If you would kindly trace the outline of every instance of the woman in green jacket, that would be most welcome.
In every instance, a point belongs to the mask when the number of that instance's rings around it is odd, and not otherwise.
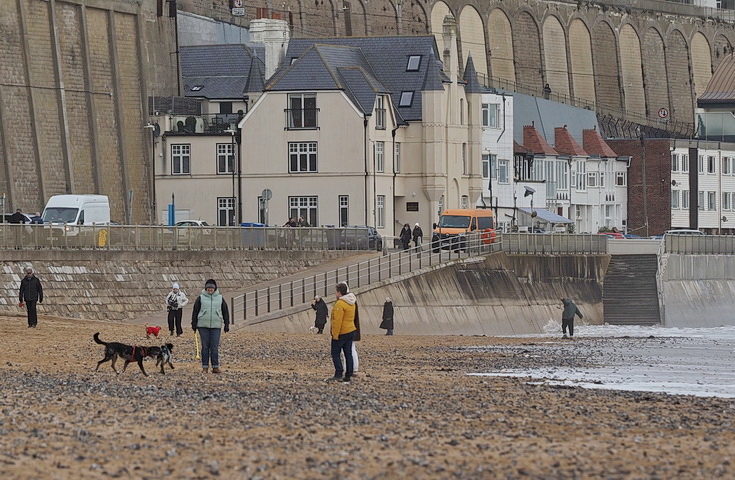
[[[215,280],[210,279],[205,282],[205,288],[195,302],[192,314],[192,329],[199,332],[202,345],[201,352],[203,373],[208,373],[210,359],[212,366],[212,373],[221,373],[219,362],[219,347],[222,325],[226,334],[229,330],[229,312],[226,302],[218,290]]]

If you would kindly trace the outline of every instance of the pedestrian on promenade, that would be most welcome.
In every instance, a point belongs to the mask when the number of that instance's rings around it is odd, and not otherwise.
[[[178,283],[173,283],[172,290],[166,297],[166,304],[168,312],[168,325],[171,337],[173,336],[175,328],[177,337],[181,336],[183,333],[181,323],[183,312],[183,307],[188,304],[188,299],[184,292],[180,290],[180,287]]]
[[[404,251],[409,249],[412,235],[411,229],[408,223],[405,223],[399,235],[400,240]]]
[[[386,335],[393,335],[394,323],[394,310],[391,297],[386,297],[383,309],[382,317],[382,321],[379,328],[387,330]]]
[[[331,355],[335,369],[335,373],[331,380],[336,381],[350,382],[354,371],[354,367],[352,351],[352,346],[357,330],[355,324],[356,302],[356,296],[349,292],[347,284],[342,282],[337,284],[335,288],[336,303],[332,309],[331,320]],[[344,354],[345,360],[345,368],[343,368],[341,354]]]
[[[562,321],[563,338],[572,338],[574,331],[574,319],[575,315],[581,319],[583,316],[575,303],[570,298],[560,298],[563,304]],[[567,337],[567,327],[569,330],[569,337]]]
[[[412,232],[413,240],[416,248],[420,247],[422,243],[423,232],[419,224],[420,223],[416,223],[414,228]]]
[[[19,305],[21,308],[25,305],[27,309],[28,328],[36,328],[38,322],[36,304],[43,302],[43,290],[40,280],[34,274],[32,267],[25,267],[25,277],[21,280],[19,292]]]
[[[201,340],[201,357],[203,372],[207,373],[211,359],[212,373],[221,373],[219,359],[219,347],[222,327],[224,324],[224,333],[229,332],[229,311],[225,300],[218,290],[215,280],[210,279],[205,282],[205,286],[200,295],[195,302],[192,314],[192,328],[196,333],[198,330]]]
[[[328,310],[327,306],[322,297],[317,295],[311,305],[312,309],[316,310],[316,315],[314,327],[317,328],[317,334],[322,334],[327,321],[328,315]]]

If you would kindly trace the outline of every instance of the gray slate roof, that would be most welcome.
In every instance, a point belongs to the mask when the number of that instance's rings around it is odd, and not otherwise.
[[[186,46],[180,47],[180,58],[184,95],[188,97],[201,97],[213,100],[224,100],[241,99],[249,92],[261,92],[264,84],[263,72],[264,68],[263,58],[264,48],[258,45],[251,47],[245,45],[227,44],[221,45]],[[194,86],[202,86],[199,90],[191,91]]]
[[[443,72],[434,37],[430,35],[416,36],[362,37],[299,38],[291,39],[281,69],[272,78],[266,87],[268,91],[316,90],[321,89],[344,89],[366,113],[372,111],[375,93],[390,93],[397,116],[407,121],[420,120],[422,107],[421,91],[444,89],[443,83],[450,80]],[[400,96],[403,91],[414,91],[414,99],[411,107],[399,107]],[[411,55],[421,55],[419,71],[405,71]],[[327,45],[344,47],[339,49],[326,47]]]

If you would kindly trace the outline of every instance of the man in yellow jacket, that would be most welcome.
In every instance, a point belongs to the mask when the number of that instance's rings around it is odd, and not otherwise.
[[[344,283],[338,283],[335,288],[335,292],[337,300],[332,310],[331,317],[331,354],[335,368],[335,375],[329,380],[336,381],[350,382],[353,374],[353,368],[352,345],[357,329],[355,324],[356,302],[356,297],[353,293],[348,291],[348,286]],[[340,355],[342,351],[345,357],[346,371],[344,371]],[[343,370],[345,374],[343,378]]]

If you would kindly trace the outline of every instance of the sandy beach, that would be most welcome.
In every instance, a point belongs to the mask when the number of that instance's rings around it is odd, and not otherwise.
[[[446,479],[504,478],[559,479],[733,478],[735,402],[727,398],[647,392],[580,388],[573,384],[541,382],[532,377],[483,376],[476,373],[562,368],[583,371],[606,363],[600,355],[615,355],[615,349],[631,343],[627,337],[605,338],[605,349],[595,347],[601,338],[586,335],[569,342],[552,335],[533,338],[406,336],[365,336],[358,346],[361,368],[352,384],[324,382],[333,373],[326,334],[257,334],[234,331],[222,336],[222,375],[203,374],[195,355],[194,336],[189,328],[181,338],[146,339],[143,326],[41,316],[37,329],[27,329],[25,317],[0,317],[5,344],[0,351],[0,375],[3,387],[0,437],[3,477],[17,479],[146,478],[339,479],[429,478]],[[104,340],[146,345],[174,342],[174,369],[161,376],[150,359],[144,363],[150,377],[145,377],[134,363],[119,376],[106,364],[94,372],[104,350],[91,339],[97,331]]]

